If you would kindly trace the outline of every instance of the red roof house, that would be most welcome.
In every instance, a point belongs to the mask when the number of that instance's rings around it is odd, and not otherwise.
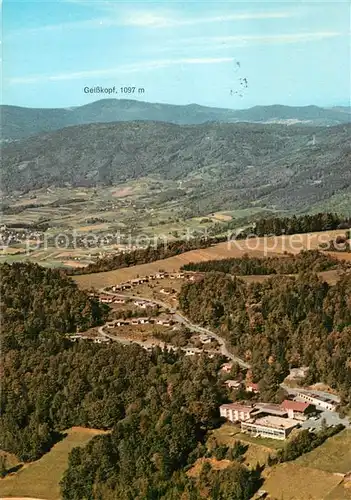
[[[258,393],[259,391],[259,387],[257,383],[249,382],[247,383],[246,384],[246,390],[250,392]]]
[[[303,419],[307,418],[307,416],[315,411],[315,406],[309,403],[305,402],[293,401],[289,400],[285,400],[281,403],[281,407],[288,412],[288,418]]]

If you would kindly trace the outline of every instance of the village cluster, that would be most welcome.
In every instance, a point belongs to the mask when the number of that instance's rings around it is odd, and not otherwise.
[[[129,290],[138,285],[148,283],[152,281],[166,279],[174,280],[177,279],[185,279],[191,282],[197,281],[203,279],[203,273],[187,272],[182,272],[172,273],[160,271],[159,272],[141,277],[135,278],[111,287],[112,291],[117,292]],[[175,290],[169,287],[161,288],[160,293],[167,295],[174,294]]]
[[[145,310],[149,315],[127,318],[119,318],[108,321],[103,328],[110,329],[121,327],[144,325],[157,325],[166,327],[170,327],[179,324],[179,319],[172,308],[166,308],[167,313],[159,311],[167,306],[161,302],[156,302],[151,299],[139,299],[122,295],[118,295],[118,292],[123,292],[131,290],[138,285],[145,284],[155,280],[170,279],[185,279],[189,281],[196,281],[203,278],[201,273],[183,272],[172,273],[160,271],[154,274],[129,280],[125,282],[105,288],[105,293],[97,294],[91,291],[90,295],[98,298],[101,303],[112,305],[126,304],[133,305],[139,310]],[[74,342],[81,340],[97,343],[108,343],[116,339],[114,335],[100,329],[100,334],[96,336],[77,332],[77,335],[70,335],[69,339]],[[187,355],[194,355],[206,352],[209,357],[213,357],[216,351],[213,347],[209,350],[203,348],[192,346],[187,346],[179,348]],[[168,295],[168,299],[176,300],[177,291],[173,288],[164,286],[158,290],[160,294]],[[215,341],[211,336],[198,332],[197,340],[200,345],[210,344]],[[142,341],[133,340],[138,343],[148,350],[152,349],[156,344]],[[168,349],[175,349],[173,345],[160,342],[157,344]],[[129,341],[121,335],[118,339],[125,343]]]
[[[337,418],[336,411],[339,399],[334,399],[327,394],[318,393],[300,388],[291,394],[280,404],[267,403],[259,402],[259,385],[249,380],[234,380],[230,379],[223,382],[230,390],[242,390],[256,394],[255,401],[239,401],[221,405],[219,409],[220,415],[230,422],[240,425],[241,431],[255,437],[259,437],[283,440],[287,439],[291,432],[301,426],[310,430],[314,430],[314,425],[318,425],[317,420],[321,420],[320,414],[325,411],[334,413]],[[108,334],[108,329],[133,325],[159,325],[170,327],[178,323],[177,315],[172,307],[167,308],[167,313],[158,314],[161,302],[133,297],[133,289],[140,285],[163,279],[183,279],[194,282],[203,279],[202,273],[181,272],[171,273],[160,271],[154,274],[137,278],[106,288],[104,293],[98,295],[99,302],[109,304],[132,304],[140,310],[145,310],[147,315],[136,317],[115,319],[106,323],[104,334],[92,339],[83,335],[70,336],[72,341],[83,337],[96,343],[110,342],[115,336]],[[205,352],[212,358],[214,351],[206,351],[204,344],[202,349],[197,347],[181,347],[186,355],[193,355]],[[289,379],[302,379],[307,375],[308,367],[291,369]],[[168,300],[176,299],[177,291],[170,287],[159,287],[157,292],[168,296]],[[225,376],[231,372],[232,362],[228,362],[221,367],[221,374]],[[210,343],[214,340],[209,336],[202,334],[198,337],[202,344]],[[148,350],[152,349],[156,344],[137,342]],[[162,343],[163,348],[175,348],[171,345]],[[127,292],[130,291],[130,297],[122,294]]]

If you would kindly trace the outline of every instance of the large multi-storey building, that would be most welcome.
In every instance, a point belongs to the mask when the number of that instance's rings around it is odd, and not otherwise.
[[[232,422],[239,422],[244,421],[250,419],[251,413],[255,411],[254,405],[234,403],[224,404],[220,406],[220,415],[228,420]]]
[[[246,432],[256,437],[262,437],[274,439],[283,440],[287,438],[290,433],[298,424],[298,422],[288,418],[283,418],[275,416],[267,416],[262,418],[254,419],[250,419],[246,421],[241,422],[241,428],[242,432]]]

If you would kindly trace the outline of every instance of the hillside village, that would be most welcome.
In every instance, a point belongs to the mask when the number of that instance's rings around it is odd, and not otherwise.
[[[227,358],[218,374],[228,391],[228,397],[235,401],[223,404],[218,408],[220,416],[235,427],[240,427],[241,432],[255,438],[265,438],[277,440],[286,440],[300,429],[308,429],[311,433],[326,426],[342,425],[351,429],[351,422],[346,418],[339,418],[337,411],[340,400],[335,394],[311,389],[301,385],[309,371],[308,367],[291,368],[283,387],[286,397],[280,404],[260,401],[260,383],[252,381],[250,370],[246,370],[246,377],[242,373],[235,377],[230,377],[236,362]],[[147,350],[151,350],[157,345],[163,349],[180,349],[188,356],[192,356],[204,354],[210,357],[221,354],[220,348],[207,348],[215,339],[208,334],[197,334],[197,347],[187,345],[180,347],[167,342],[151,341],[144,337],[142,341],[129,338],[124,332],[125,327],[142,325],[150,327],[157,325],[175,330],[182,326],[177,311],[177,291],[181,282],[200,282],[203,278],[205,273],[195,272],[159,272],[131,279],[105,288],[99,292],[91,292],[90,296],[97,296],[99,301],[121,311],[128,305],[134,308],[136,317],[122,317],[108,321],[104,328],[99,328],[99,335],[94,337],[81,333],[69,337],[72,341],[83,340],[99,343],[109,343],[113,341],[119,341],[123,343],[136,342]],[[145,286],[152,290],[152,295],[159,298],[138,298],[140,293],[145,294]],[[175,288],[162,284],[173,282]],[[147,311],[147,315],[141,315],[137,312]],[[148,337],[153,335],[149,329]]]

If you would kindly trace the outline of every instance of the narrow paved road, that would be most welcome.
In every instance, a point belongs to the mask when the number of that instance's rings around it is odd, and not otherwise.
[[[137,344],[144,348],[152,347],[155,346],[155,343],[145,341],[137,340],[131,340],[122,336],[117,336],[112,334],[105,331],[105,329],[108,324],[107,322],[105,325],[99,327],[98,330],[99,334],[114,341],[117,341],[125,345]],[[200,349],[188,347],[181,347],[180,349],[185,352],[192,352],[201,354],[202,350]],[[163,349],[163,348],[172,349],[178,349],[174,345],[163,342],[158,342],[158,346]]]
[[[220,346],[220,353],[245,368],[250,368],[250,365],[242,359],[232,354],[227,348],[224,339],[217,334],[208,329],[192,323],[175,308],[164,302],[159,300],[139,296],[112,292],[103,288],[99,292],[129,299],[143,301],[155,304],[167,309],[174,314],[175,319],[180,323],[184,324],[191,331],[204,334],[216,340]],[[109,335],[109,338],[115,340],[120,340],[116,336]],[[103,330],[101,332],[104,336],[108,336]],[[137,342],[141,345],[144,343]],[[105,325],[99,328],[104,328]]]

